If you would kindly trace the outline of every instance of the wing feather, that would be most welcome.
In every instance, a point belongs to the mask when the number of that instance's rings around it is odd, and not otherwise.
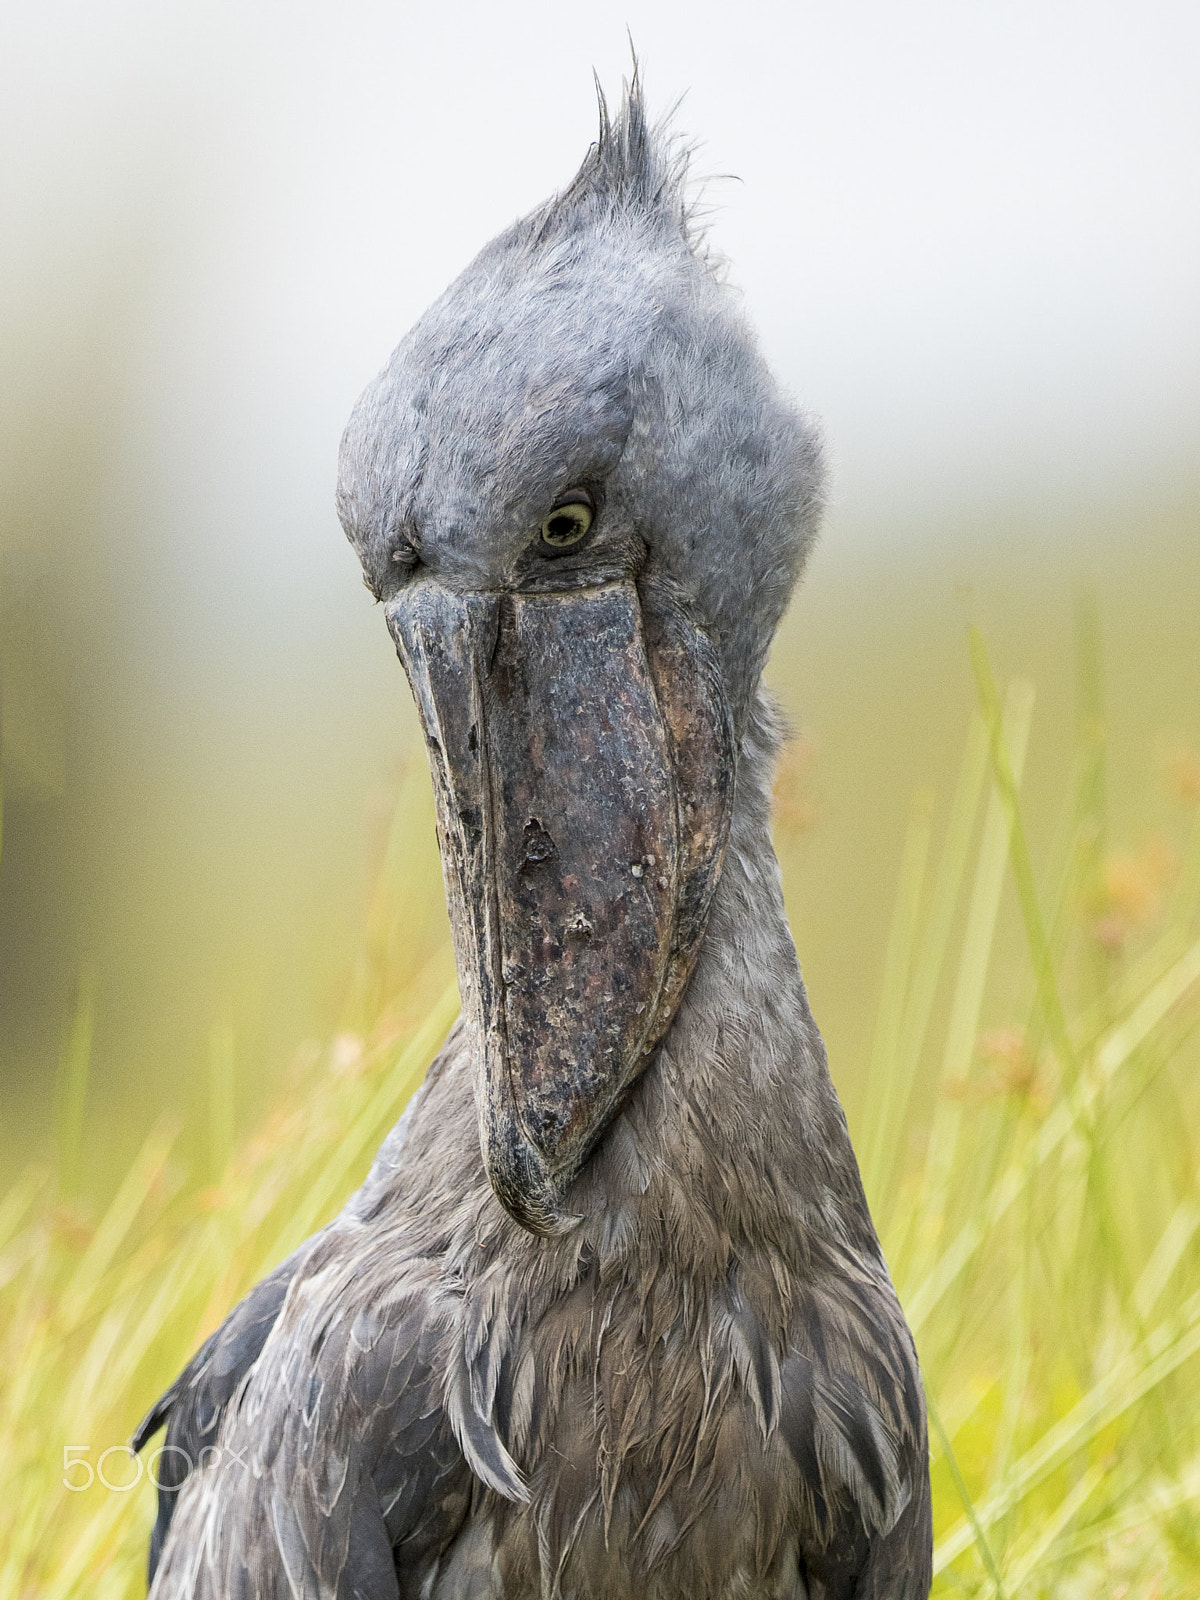
[[[257,1360],[284,1303],[289,1286],[307,1247],[303,1247],[251,1290],[210,1337],[137,1427],[131,1445],[138,1453],[164,1425],[168,1432],[157,1463],[158,1507],[149,1553],[149,1580],[152,1584],[182,1485],[215,1444],[222,1415],[248,1372]]]

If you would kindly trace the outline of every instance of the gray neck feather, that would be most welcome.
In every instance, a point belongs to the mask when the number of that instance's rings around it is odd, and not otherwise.
[[[578,1181],[573,1201],[587,1218],[581,1229],[604,1263],[631,1251],[650,1260],[665,1254],[689,1274],[720,1272],[745,1251],[779,1251],[795,1266],[797,1253],[879,1255],[844,1117],[830,1079],[823,1044],[811,1014],[783,902],[780,870],[770,836],[769,794],[780,733],[776,713],[760,691],[746,720],[729,848],[704,944],[679,1012],[656,1058]]]

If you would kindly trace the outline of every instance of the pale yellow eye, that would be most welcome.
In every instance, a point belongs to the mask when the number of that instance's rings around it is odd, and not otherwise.
[[[541,525],[541,536],[544,543],[557,551],[577,544],[587,533],[593,521],[594,511],[584,502],[572,502],[555,508]]]

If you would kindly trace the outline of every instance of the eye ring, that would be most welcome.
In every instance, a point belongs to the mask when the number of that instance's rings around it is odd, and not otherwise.
[[[541,542],[546,554],[557,555],[579,545],[592,527],[595,516],[595,502],[586,490],[572,489],[562,496],[543,521],[540,528]]]

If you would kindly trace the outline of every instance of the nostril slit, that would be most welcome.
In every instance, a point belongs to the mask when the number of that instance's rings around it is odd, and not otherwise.
[[[494,678],[502,693],[509,693],[514,665],[513,657],[518,641],[517,617],[515,604],[511,594],[501,593],[498,598],[495,613],[495,628],[487,663],[488,676]]]

